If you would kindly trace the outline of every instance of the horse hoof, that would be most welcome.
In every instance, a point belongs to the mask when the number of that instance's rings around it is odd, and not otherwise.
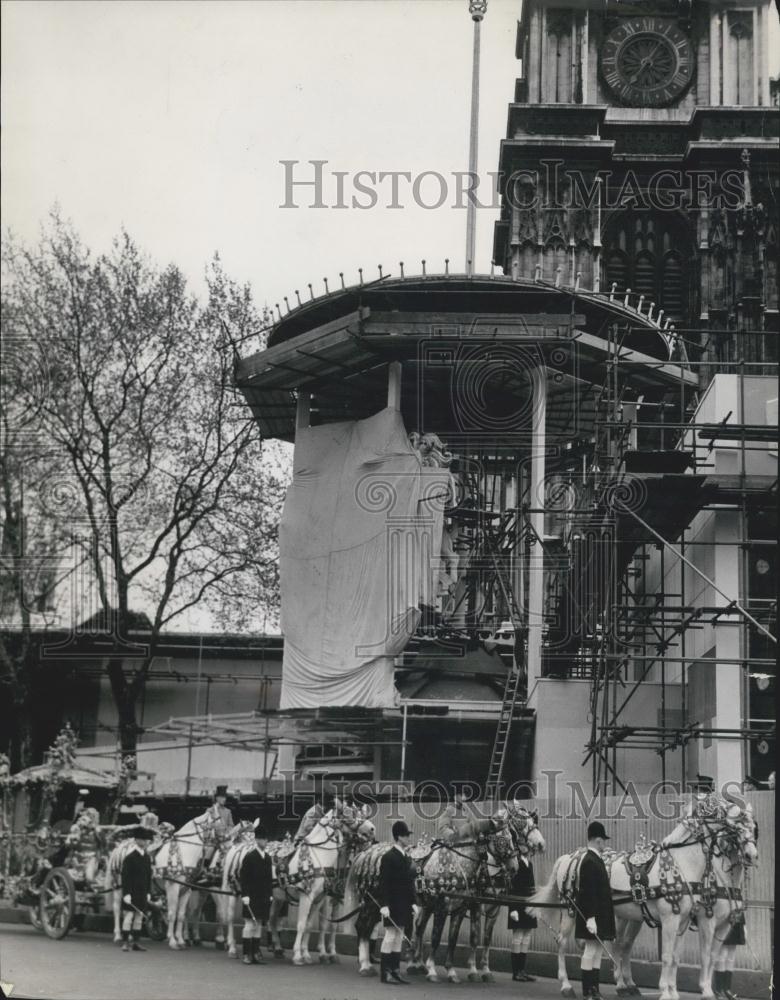
[[[460,978],[455,970],[451,970],[453,971],[449,972],[447,978],[449,983],[460,983]]]
[[[469,982],[480,982],[480,975],[475,972],[469,972],[467,978]]]
[[[314,964],[314,961],[310,954],[303,957],[303,964],[310,965]]]
[[[340,958],[336,954],[331,954],[327,957],[329,964],[340,964]]]
[[[426,976],[427,981],[434,983],[440,982],[440,978],[436,972],[429,972]]]
[[[285,954],[284,950],[280,948],[276,949],[275,949],[273,953],[275,958],[284,958]]]
[[[320,954],[318,960],[320,964],[328,964],[329,960],[328,956],[323,954],[321,956]]]
[[[373,966],[368,966],[359,970],[359,975],[362,977],[371,977],[377,975],[376,971]]]
[[[491,982],[495,982],[495,978],[492,972],[488,971],[481,974],[481,981],[487,983]]]
[[[642,997],[643,995],[640,990],[636,985],[632,985],[628,990],[629,994],[633,996]]]
[[[574,988],[570,986],[561,989],[561,996],[567,998],[575,998],[576,994]]]
[[[293,965],[298,966],[302,966],[306,964],[303,958],[298,957],[294,957],[292,961]]]

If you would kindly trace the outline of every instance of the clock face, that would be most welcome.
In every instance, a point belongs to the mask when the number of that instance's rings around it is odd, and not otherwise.
[[[602,76],[606,84],[621,103],[632,106],[660,107],[668,104],[680,97],[691,83],[695,64],[694,52],[690,41],[683,31],[670,21],[650,16],[625,19],[609,33],[602,47],[600,63]]]

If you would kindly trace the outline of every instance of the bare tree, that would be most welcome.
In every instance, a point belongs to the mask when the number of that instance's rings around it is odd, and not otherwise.
[[[9,238],[5,247],[6,284],[4,308],[14,333],[36,345],[47,371],[48,387],[34,408],[50,457],[42,459],[49,480],[40,495],[45,515],[68,529],[69,543],[84,561],[81,606],[72,607],[72,619],[84,618],[93,599],[114,641],[106,666],[118,714],[122,751],[134,753],[138,732],[136,709],[162,631],[189,609],[209,605],[221,618],[246,624],[260,607],[274,615],[278,606],[276,535],[285,473],[268,453],[250,412],[233,388],[232,372],[239,343],[264,341],[264,324],[248,289],[229,281],[216,257],[207,270],[205,303],[199,303],[174,265],[157,270],[124,232],[107,254],[93,257],[68,225],[55,216],[37,247],[30,249]],[[152,624],[141,649],[130,638],[131,610],[144,610]]]

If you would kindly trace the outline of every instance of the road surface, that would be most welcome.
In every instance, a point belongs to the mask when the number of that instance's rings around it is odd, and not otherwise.
[[[507,973],[497,972],[494,984],[432,984],[416,975],[409,987],[390,987],[380,984],[377,978],[368,979],[358,976],[354,957],[343,957],[339,965],[293,967],[289,960],[270,960],[267,966],[248,967],[207,945],[184,952],[171,951],[166,944],[143,941],[148,953],[123,953],[106,934],[72,933],[61,941],[50,940],[27,925],[1,924],[0,929],[0,981],[13,984],[13,997],[34,1000],[213,1000],[214,996],[237,1000],[389,1000],[401,996],[412,998],[478,997],[499,1000],[522,997],[531,1000],[557,1000],[559,994],[557,981],[541,978],[534,984],[514,984]],[[603,989],[605,1000],[615,996],[614,986]]]

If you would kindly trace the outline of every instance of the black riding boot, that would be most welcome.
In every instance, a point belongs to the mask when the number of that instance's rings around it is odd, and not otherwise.
[[[514,981],[518,981],[518,970],[517,953],[511,952],[510,955],[511,962],[512,980]]]
[[[390,983],[388,960],[391,956],[381,951],[380,956],[380,982],[386,984]]]
[[[390,979],[393,984],[402,985],[408,985],[409,981],[401,976],[400,968],[401,956],[399,952],[395,952],[390,955],[391,960],[391,964],[389,969]]]
[[[594,968],[592,971],[591,987],[592,991],[591,995],[593,1000],[602,1000],[599,990],[600,968]]]
[[[517,953],[517,969],[516,980],[522,982],[536,982],[536,978],[528,974],[525,970],[527,957],[526,953]]]
[[[122,951],[126,952],[130,952],[130,931],[126,931],[122,930],[122,940],[123,942],[122,947]]]
[[[730,969],[723,972],[723,988],[725,996],[728,1000],[738,1000],[737,994],[732,989],[732,979],[733,973]]]
[[[262,965],[266,965],[267,963],[262,956],[261,947],[261,942],[260,938],[253,938],[253,951],[252,958],[253,964]]]
[[[242,937],[242,964],[248,965],[252,965],[252,944],[253,940],[252,938]]]
[[[132,933],[133,944],[132,945],[132,950],[136,952],[144,952],[148,950],[145,947],[141,946],[139,942],[140,942],[141,932],[140,930],[134,930]]]
[[[581,971],[582,983],[582,988],[583,1000],[589,1000],[593,995],[593,974],[592,970],[583,970]]]

